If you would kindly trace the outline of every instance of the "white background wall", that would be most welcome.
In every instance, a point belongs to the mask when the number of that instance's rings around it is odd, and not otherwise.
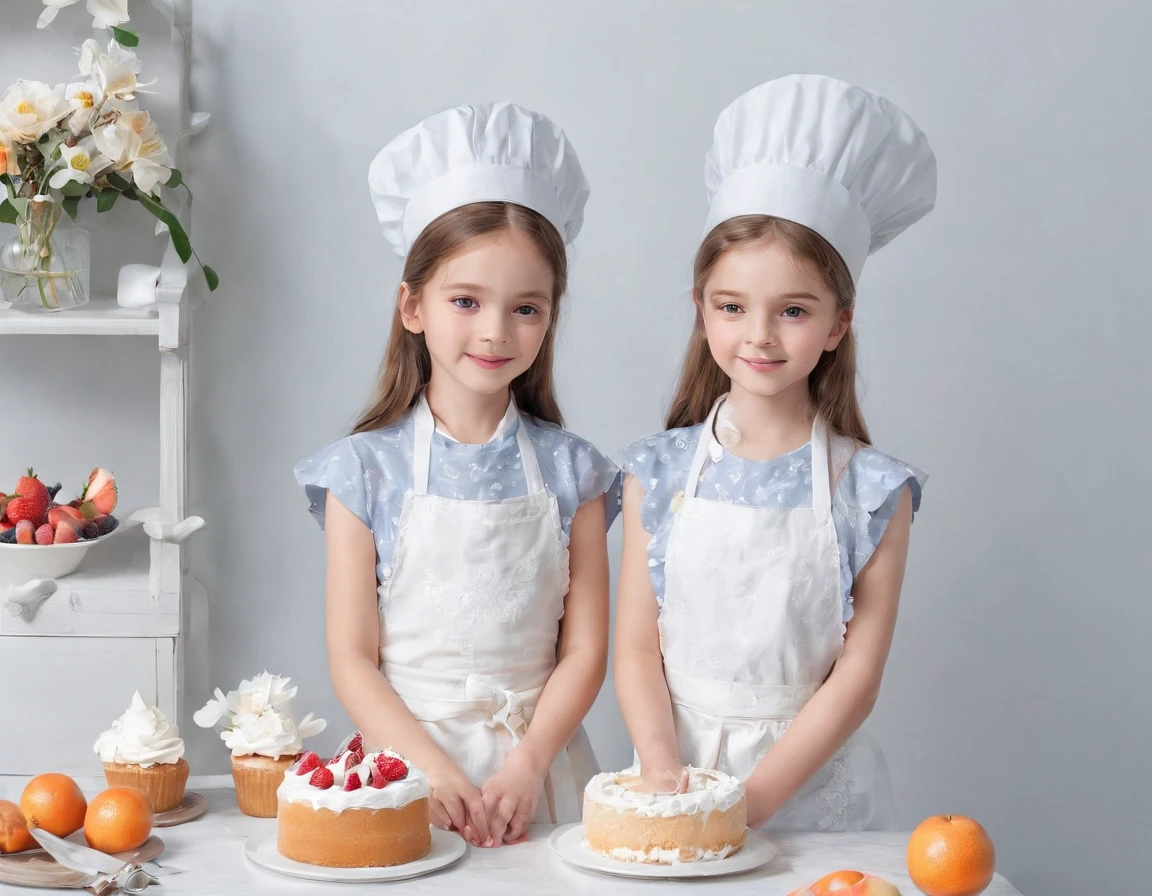
[[[793,70],[831,73],[887,94],[916,117],[939,156],[940,196],[935,212],[869,262],[858,301],[866,411],[877,445],[932,472],[915,528],[900,622],[882,697],[869,725],[889,754],[904,828],[936,812],[968,813],[985,823],[997,843],[1000,869],[1026,894],[1116,893],[1150,879],[1152,777],[1145,762],[1152,716],[1144,659],[1152,607],[1144,566],[1148,537],[1147,245],[1151,236],[1146,44],[1152,13],[1139,3],[785,3],[585,0],[581,3],[202,0],[196,4],[194,103],[215,117],[194,148],[195,244],[223,278],[222,290],[196,315],[193,498],[211,525],[195,544],[194,567],[209,589],[211,684],[226,687],[267,666],[300,682],[300,710],[319,710],[332,724],[321,745],[333,746],[349,724],[328,683],[323,635],[323,542],[290,472],[294,461],[343,435],[368,394],[385,342],[399,266],[379,235],[364,184],[369,159],[388,138],[430,113],[460,103],[506,97],[548,113],[568,130],[594,189],[579,243],[557,367],[568,426],[608,450],[658,428],[690,324],[689,269],[703,218],[702,160],[716,113],[744,89]],[[0,340],[0,481],[29,463],[90,467],[95,460],[133,473],[124,490],[154,491],[157,452],[149,348],[52,340],[14,345]],[[0,66],[5,82],[80,42],[83,26],[33,34],[36,2],[5,3]],[[604,766],[621,767],[631,755],[609,681],[587,724]],[[197,772],[225,771],[224,747],[183,718]],[[190,710],[208,694],[188,694]]]

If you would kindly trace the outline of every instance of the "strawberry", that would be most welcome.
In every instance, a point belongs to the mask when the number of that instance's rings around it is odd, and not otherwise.
[[[50,545],[54,543],[55,531],[53,525],[46,523],[36,529],[35,534],[35,540],[37,544],[44,546]]]
[[[16,544],[29,545],[35,544],[35,527],[31,521],[25,519],[16,523]]]
[[[55,528],[54,544],[66,544],[78,542],[79,538],[77,528],[75,528],[71,521],[65,520],[61,520]]]
[[[117,503],[118,492],[113,474],[101,468],[93,470],[79,500],[79,510],[86,519],[91,519],[112,513]]]
[[[344,766],[345,770],[351,769],[364,761],[364,756],[363,751],[349,751],[346,755]]]
[[[55,527],[62,518],[69,518],[77,520],[83,520],[83,517],[79,510],[69,505],[53,505],[49,507],[47,514],[47,521]]]
[[[379,769],[374,766],[371,766],[369,774],[369,786],[378,789],[384,788],[388,782]]]
[[[30,468],[28,474],[19,479],[14,494],[9,496],[6,512],[9,521],[17,523],[23,520],[29,520],[35,528],[47,521],[47,515],[50,499],[48,490],[39,480]]]
[[[0,491],[0,522],[6,521],[6,510],[10,497]]]
[[[301,776],[320,767],[320,760],[317,754],[312,751],[307,751],[303,756],[296,771],[297,776]]]
[[[407,777],[409,770],[407,765],[402,759],[381,753],[376,757],[375,764],[377,769],[386,781],[397,781],[402,780]]]
[[[330,769],[326,767],[319,767],[314,770],[309,780],[309,784],[320,789],[327,789],[333,786],[334,780],[334,776]]]
[[[0,515],[0,532],[3,532],[11,530],[15,528],[15,524],[9,521],[5,515]]]
[[[347,747],[348,750],[363,752],[363,738],[360,732],[356,732],[349,743]],[[0,494],[0,501],[4,497]]]
[[[348,776],[343,787],[343,791],[353,791],[362,788],[362,782],[358,773],[352,771]]]

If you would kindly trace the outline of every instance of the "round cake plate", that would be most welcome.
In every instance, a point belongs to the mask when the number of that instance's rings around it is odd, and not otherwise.
[[[155,814],[153,823],[154,827],[169,827],[185,823],[196,819],[205,814],[208,806],[206,798],[202,794],[195,792],[186,792],[183,800],[177,808],[164,812]]]
[[[263,868],[283,875],[315,881],[360,883],[393,881],[415,878],[449,866],[459,860],[466,853],[466,842],[456,834],[431,827],[431,851],[423,858],[406,864],[386,867],[352,868],[333,868],[300,863],[281,856],[276,850],[276,834],[261,838],[250,838],[243,844],[243,851],[248,860]]]
[[[733,856],[720,860],[659,865],[615,860],[591,852],[583,847],[584,832],[582,824],[573,824],[556,829],[548,840],[554,852],[567,863],[582,869],[624,877],[658,879],[678,879],[716,877],[748,872],[767,864],[777,854],[777,849],[765,833],[748,829],[744,847]]]

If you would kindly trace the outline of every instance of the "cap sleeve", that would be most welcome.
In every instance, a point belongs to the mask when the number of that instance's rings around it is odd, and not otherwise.
[[[644,498],[640,508],[641,524],[649,534],[656,534],[668,514],[675,492],[683,489],[700,427],[690,427],[665,432],[640,439],[612,453],[610,457],[622,472],[622,476],[634,475],[644,492]]]
[[[294,470],[297,481],[304,489],[309,502],[309,510],[323,529],[325,525],[325,505],[328,491],[345,507],[354,514],[367,526],[371,526],[364,466],[350,437],[311,455],[298,463]]]
[[[906,484],[910,492],[914,517],[920,509],[923,488],[928,478],[927,473],[870,447],[861,447],[850,459],[837,489],[836,512],[844,514],[845,530],[850,534],[841,550],[846,550],[851,579],[846,584],[845,622],[851,618],[851,584],[873,555],[898,507]]]

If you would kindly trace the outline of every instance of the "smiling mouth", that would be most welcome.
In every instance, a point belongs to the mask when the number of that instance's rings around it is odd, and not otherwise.
[[[756,359],[741,357],[740,360],[753,369],[759,371],[765,371],[774,370],[783,365],[784,361],[782,360]]]
[[[468,353],[467,357],[482,368],[492,370],[501,368],[512,360],[512,358],[497,356],[477,355]]]

